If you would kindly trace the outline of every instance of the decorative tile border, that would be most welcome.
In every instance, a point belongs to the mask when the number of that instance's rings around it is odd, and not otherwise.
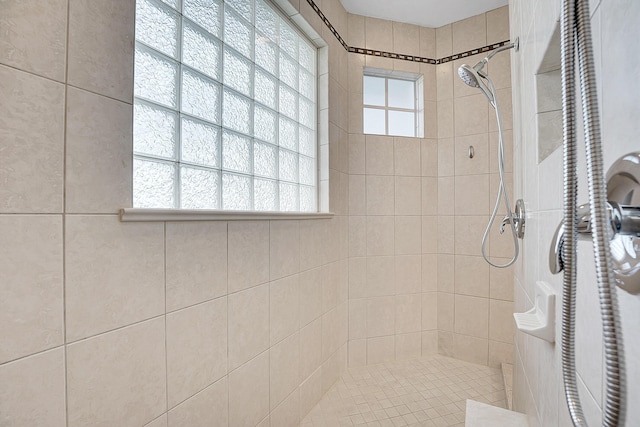
[[[372,56],[422,63],[435,65],[442,64],[481,53],[489,52],[506,45],[510,43],[510,40],[507,40],[467,51],[438,59],[435,59],[410,55],[362,48],[349,46],[323,13],[313,0],[306,0],[319,17],[340,43],[349,53],[353,53]]]

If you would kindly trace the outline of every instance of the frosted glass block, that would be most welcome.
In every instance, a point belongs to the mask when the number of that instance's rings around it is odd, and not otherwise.
[[[298,147],[297,128],[298,128],[298,124],[284,117],[280,116],[279,123],[279,145],[282,147],[297,151]]]
[[[298,112],[298,104],[297,106],[298,97],[297,93],[291,89],[283,85],[280,85],[279,90],[279,106],[280,112],[292,119],[297,120]]]
[[[256,141],[254,144],[254,174],[270,178],[277,178],[277,147],[269,144],[261,143]]]
[[[250,138],[231,132],[224,130],[222,138],[222,145],[223,169],[236,171],[246,173],[251,173],[251,146],[252,142]]]
[[[279,190],[280,211],[298,211],[299,199],[299,189],[297,184],[292,184],[281,182],[279,184]]]
[[[251,178],[246,176],[242,176],[224,173],[223,176],[223,190],[222,197],[223,209],[228,210],[249,210],[251,207]]]
[[[174,58],[178,58],[178,43],[179,17],[178,13],[162,4],[158,4],[149,0],[136,0],[136,15],[135,36],[136,40],[140,41]]]
[[[205,166],[219,168],[220,162],[219,156],[220,138],[220,129],[216,126],[211,125],[185,117],[182,117],[181,133],[181,153],[182,161],[199,164]]]
[[[149,161],[138,159],[134,159],[133,172],[133,191],[134,207],[141,208],[175,208],[175,185],[176,179],[174,166],[170,164]]]
[[[277,83],[275,79],[266,73],[256,68],[255,73],[255,78],[254,99],[259,102],[273,109],[277,109],[277,98],[278,94],[277,89]]]
[[[316,180],[316,166],[315,159],[301,155],[299,158],[299,181],[301,184],[314,185]]]
[[[224,91],[223,106],[223,125],[227,128],[235,130],[250,135],[252,127],[252,104],[250,100],[225,89]]]
[[[364,108],[363,115],[363,130],[365,134],[379,134],[383,135],[386,134],[385,115],[385,110],[377,109]]]
[[[248,96],[251,96],[251,91],[253,76],[253,71],[251,62],[225,48],[224,55],[224,84]]]
[[[278,117],[276,113],[266,108],[256,105],[254,115],[254,136],[259,139],[275,144],[277,143],[277,123]]]
[[[206,32],[199,29],[185,20],[183,27],[183,39],[182,43],[183,49],[183,63],[190,66],[219,81],[220,79],[220,42]]]
[[[300,186],[300,205],[299,210],[303,212],[317,212],[317,196],[315,187],[304,186]]]
[[[250,22],[253,22],[253,0],[225,0],[225,4],[233,8],[237,12],[245,19]]]
[[[230,9],[225,9],[224,40],[226,44],[232,47],[246,57],[252,59],[253,43],[253,27]]]
[[[304,125],[314,130],[316,124],[315,107],[313,103],[309,101],[304,98],[299,98],[299,122]]]
[[[270,41],[267,37],[256,32],[255,37],[255,63],[266,70],[270,73],[275,76],[278,74],[278,52],[276,44]]]
[[[317,73],[316,72],[316,67],[315,63],[316,55],[317,50],[302,40],[299,40],[299,61],[300,65],[313,74]]]
[[[219,173],[218,171],[205,170],[185,167],[181,167],[181,208],[190,209],[218,209],[219,205],[219,196],[220,192]]]
[[[415,113],[411,112],[389,111],[389,135],[400,136],[408,136],[412,137],[415,136]]]
[[[280,48],[290,56],[296,60],[298,60],[298,41],[299,37],[295,31],[283,20],[281,20],[280,27]]]
[[[315,102],[315,79],[314,75],[300,68],[299,81],[299,92],[304,96],[310,100]]]
[[[257,28],[273,41],[277,42],[278,38],[279,20],[280,20],[278,15],[272,7],[262,0],[255,0],[255,27]]]
[[[386,91],[385,86],[385,79],[383,78],[368,76],[364,76],[363,83],[363,101],[365,105],[385,106],[385,95]]]
[[[279,152],[279,176],[280,180],[282,180],[294,182],[298,182],[298,155],[290,151],[281,149]]]
[[[315,141],[314,132],[311,130],[303,126],[299,126],[299,152],[306,155],[311,157],[315,157],[316,153]]]
[[[222,30],[222,8],[220,0],[183,0],[183,15],[187,17],[201,26],[210,33],[216,37],[221,38]]]
[[[133,148],[136,153],[149,155],[157,157],[162,157],[174,159],[177,138],[178,120],[177,113],[136,101],[134,108],[133,137]]]
[[[280,51],[280,60],[279,67],[280,65],[279,77],[280,81],[285,83],[292,88],[297,90],[298,86],[298,64],[284,53]]]
[[[144,98],[169,107],[177,108],[177,88],[178,64],[163,58],[137,46],[135,56],[134,93],[136,97]]]
[[[182,95],[181,93],[182,112],[198,117],[213,123],[220,123],[220,85],[203,76],[189,70],[183,68],[182,79]]]
[[[254,210],[261,211],[278,211],[277,198],[277,182],[269,180],[255,179],[254,182]]]
[[[389,79],[388,82],[388,106],[391,107],[414,109],[415,107],[415,83],[412,81]]]

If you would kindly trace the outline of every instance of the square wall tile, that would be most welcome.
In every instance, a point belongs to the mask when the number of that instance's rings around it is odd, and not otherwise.
[[[366,149],[365,136],[358,134],[349,134],[348,141],[349,146],[348,149],[348,154],[349,174],[364,174],[366,166],[365,153]],[[360,80],[363,78],[360,74]]]
[[[393,137],[386,136],[366,135],[366,152],[365,156],[366,162],[366,175],[394,175],[394,152]]]
[[[458,334],[454,334],[454,357],[458,359],[482,365],[486,365],[488,360],[488,340],[480,338]]]
[[[118,2],[96,2],[89,0],[69,0],[68,81],[71,85],[129,103],[133,101],[133,73],[134,51],[135,2],[130,0]]]
[[[421,330],[422,304],[422,299],[420,294],[410,294],[406,295],[397,295],[395,298],[395,308],[396,312],[395,325],[395,334],[401,334],[414,332],[418,332]]]
[[[438,325],[438,296],[436,292],[428,292],[421,295],[422,299],[422,304],[421,308],[422,312],[421,326],[423,331],[428,330],[433,330],[437,329]]]
[[[66,249],[66,312],[67,342],[73,341],[159,315],[165,311],[164,256],[164,223],[121,223],[116,216],[66,216]]]
[[[475,48],[479,48],[485,46],[487,41],[487,28],[485,14],[480,14],[469,18],[452,23],[452,29],[453,53],[461,53]]]
[[[322,387],[322,369],[318,368],[312,375],[303,382],[301,384],[299,388],[300,392],[300,418],[303,419],[315,406],[320,400],[323,394]]]
[[[366,256],[367,234],[367,216],[354,216],[350,215],[349,218],[349,257],[359,257]]]
[[[269,221],[246,222],[230,222],[228,226],[228,292],[235,292],[268,282],[269,278]]]
[[[227,294],[227,222],[167,222],[166,227],[166,299],[167,311],[172,311],[219,297]]]
[[[293,333],[298,331],[300,326],[300,314],[299,310],[300,296],[300,284],[298,275],[293,275],[270,283],[269,288],[269,302],[270,318],[269,325],[271,346],[275,344]]]
[[[300,222],[299,228],[300,230],[300,271],[303,271],[320,266],[323,262],[323,244],[325,237],[325,222],[317,220],[306,220]]]
[[[487,34],[487,43],[490,44],[506,40],[509,40],[509,6],[505,6],[486,12]]]
[[[483,94],[476,94],[455,99],[454,105],[455,123],[455,137],[486,133],[489,131],[489,104],[486,98]],[[511,129],[507,125],[506,117],[508,116],[506,109],[511,107],[504,104],[500,106],[504,108],[503,123],[505,124],[504,129]]]
[[[66,427],[65,376],[64,348],[58,348],[0,366],[0,414],[2,414],[2,424],[8,426],[34,426],[38,425],[56,427]]]
[[[455,224],[455,253],[461,255],[472,255],[481,256],[482,252],[482,241],[485,231],[490,219],[488,216],[470,216],[456,215],[454,220]],[[485,247],[490,251],[490,239],[489,238]]]
[[[366,179],[366,211],[367,215],[393,215],[395,211],[395,184],[394,177],[390,176],[384,176],[368,175]]]
[[[455,255],[455,293],[458,294],[482,297],[489,298],[489,282],[490,266],[481,256],[475,256]]]
[[[65,80],[66,58],[67,13],[66,0],[50,0],[36,4],[15,0],[3,4],[3,14],[0,18],[0,33],[4,34],[0,45],[0,62],[7,65],[61,82]]]
[[[349,340],[348,357],[348,366],[351,367],[365,366],[367,363],[366,357],[367,343],[367,339],[359,339],[355,340]]]
[[[299,277],[300,301],[299,307],[300,317],[300,326],[302,327],[321,316],[322,312],[322,277],[321,268],[317,268],[300,273]]]
[[[441,292],[454,293],[455,273],[455,256],[452,254],[437,254],[437,290]]]
[[[453,331],[454,327],[454,295],[449,293],[439,292],[437,293],[438,321],[438,329],[445,331]]]
[[[395,257],[396,281],[396,292],[399,294],[409,294],[420,293],[422,290],[422,257],[419,255],[402,255]]]
[[[395,225],[395,217],[391,216],[368,216],[366,221],[367,225],[367,256],[386,255],[394,255]]]
[[[366,179],[364,175],[349,175],[349,215],[366,215]]]
[[[3,279],[0,288],[0,322],[3,326],[0,330],[0,364],[8,361],[63,344],[63,287],[62,218],[58,216],[38,216],[0,215],[0,233],[2,243],[0,247],[0,269]]]
[[[455,295],[455,332],[458,334],[463,334],[485,339],[488,338],[489,314],[489,302],[488,298],[483,298],[461,295]]]
[[[227,373],[227,301],[224,297],[166,315],[168,406],[171,408],[212,384]]]
[[[421,253],[421,222],[422,218],[419,216],[395,216],[395,255],[417,255]]]
[[[3,151],[0,160],[0,213],[62,213],[63,205],[64,120],[64,85],[4,66],[0,66],[0,97],[3,101],[0,105],[0,129],[3,129]]]
[[[477,134],[475,135],[461,136],[455,138],[455,150],[454,154],[455,162],[455,175],[473,175],[489,173],[490,154],[488,138],[488,134]],[[472,147],[473,153],[473,158],[470,158],[469,153]]]
[[[269,312],[269,285],[266,284],[228,296],[228,337],[229,347],[228,351],[229,365],[229,371],[233,370],[269,348],[270,339]]]
[[[421,140],[416,138],[404,138],[396,137],[394,140],[394,146],[395,176],[420,176],[421,174],[420,154],[421,146]]]
[[[453,54],[452,37],[452,27],[451,23],[443,26],[436,29],[436,57],[439,58],[452,55]]]
[[[100,425],[137,426],[143,425],[167,411],[166,390],[165,328],[164,318],[157,318],[69,345],[67,349],[67,370],[68,426]]]
[[[400,334],[395,336],[396,352],[396,360],[410,359],[420,357],[422,352],[421,332],[414,332],[416,333]]]
[[[421,139],[421,172],[422,176],[437,177],[439,165],[438,164],[438,141],[435,139]]]
[[[423,177],[421,182],[422,188],[422,193],[421,197],[422,205],[422,215],[438,215],[438,183],[437,178],[433,177]]]
[[[365,17],[365,47],[368,49],[380,50],[389,52],[393,51],[393,21],[386,20],[368,17]]]
[[[239,368],[229,374],[229,425],[238,426],[255,426],[269,414],[269,352],[267,350]]]
[[[432,292],[438,290],[438,254],[426,254],[422,256],[422,292]]]
[[[365,292],[364,296],[372,297],[376,296],[395,295],[395,256],[380,256],[378,257],[368,257],[366,260],[366,273]]]
[[[367,339],[367,365],[375,364],[395,360],[395,335],[372,338]]]
[[[489,192],[489,174],[480,175],[455,176],[455,215],[490,215]]]
[[[169,411],[168,416],[168,427],[180,427],[184,426],[203,427],[207,426],[218,427],[226,427],[228,424],[228,381],[226,376]]]
[[[515,325],[513,315],[514,311],[513,302],[508,301],[490,300],[489,339],[506,343],[513,343],[513,339],[515,332]]]
[[[438,253],[438,216],[422,216],[422,254],[431,253],[433,254]]]
[[[396,311],[395,306],[395,297],[378,297],[368,299],[367,312],[367,337],[373,337],[389,335],[393,335],[395,332]]]
[[[420,215],[422,210],[422,205],[421,196],[422,192],[421,187],[421,178],[417,177],[396,177],[395,178],[395,215]]]
[[[273,280],[300,272],[300,234],[298,221],[278,221],[270,221],[270,250],[269,254],[270,264],[270,279]]]
[[[422,357],[438,354],[438,330],[432,330],[430,331],[423,331],[421,339],[422,343]]]
[[[300,403],[300,393],[297,387],[282,403],[271,412],[270,417],[270,425],[274,426],[291,427],[298,427],[300,423],[300,415],[299,411]]]
[[[133,206],[132,198],[133,174],[132,168],[133,136],[133,125],[132,121],[133,109],[131,105],[75,88],[69,87],[67,94],[67,112],[66,165],[65,194],[66,213],[117,213],[120,208]]]
[[[322,362],[322,320],[318,318],[301,329],[299,335],[299,365],[300,381],[304,381],[312,375],[315,370],[319,368]]]

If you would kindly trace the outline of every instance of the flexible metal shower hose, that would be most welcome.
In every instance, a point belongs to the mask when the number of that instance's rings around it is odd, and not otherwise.
[[[622,375],[622,345],[618,339],[619,325],[616,309],[614,282],[609,245],[603,160],[591,35],[588,0],[563,0],[561,16],[561,43],[562,89],[564,142],[564,213],[565,235],[563,252],[564,256],[562,329],[562,366],[565,395],[572,420],[575,426],[587,426],[580,402],[575,367],[576,250],[577,232],[577,195],[575,111],[575,47],[577,42],[582,105],[585,135],[589,196],[593,230],[592,234],[601,311],[602,316],[606,371],[605,403],[603,410],[603,426],[615,427],[624,425],[624,387]]]

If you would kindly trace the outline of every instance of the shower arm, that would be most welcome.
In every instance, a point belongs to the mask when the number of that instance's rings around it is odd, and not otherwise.
[[[490,60],[497,54],[501,52],[512,48],[517,52],[519,51],[519,39],[517,36],[513,43],[512,42],[506,45],[500,47],[492,51],[485,57],[484,61],[488,62]]]

